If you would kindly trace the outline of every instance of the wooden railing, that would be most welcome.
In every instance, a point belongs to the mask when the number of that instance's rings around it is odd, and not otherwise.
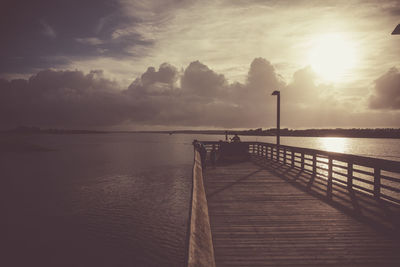
[[[215,267],[215,262],[214,251],[211,232],[206,195],[203,180],[203,171],[202,166],[203,164],[201,154],[201,147],[198,142],[194,142],[194,158],[192,178],[192,188],[188,228],[188,239],[186,261],[188,267],[197,266],[206,266]]]
[[[332,193],[332,187],[335,186],[350,190],[354,190],[373,196],[378,199],[400,204],[400,162],[368,157],[304,148],[281,145],[279,146],[270,143],[254,142],[242,142],[248,144],[248,152],[253,156],[276,162],[303,171],[326,181],[326,187],[328,198]],[[221,142],[207,141],[202,141],[209,152],[213,148],[218,151]]]

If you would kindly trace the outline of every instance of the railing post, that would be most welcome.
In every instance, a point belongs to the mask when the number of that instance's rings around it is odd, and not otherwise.
[[[283,156],[283,164],[286,165],[286,148],[284,148],[283,151],[284,155]]]
[[[268,160],[269,146],[266,146],[266,153],[265,158]]]
[[[380,178],[380,168],[376,167],[374,169],[374,195],[376,198],[380,198],[381,179]]]
[[[331,198],[332,196],[332,160],[331,156],[329,156],[328,161],[328,179],[327,190],[327,194],[328,198]]]
[[[276,162],[279,163],[280,159],[280,149],[278,145],[276,148]]]
[[[274,153],[275,147],[271,147],[271,161],[275,160],[274,159]]]
[[[295,158],[295,154],[293,150],[291,152],[291,167],[294,168],[294,166],[295,160],[294,162]]]
[[[301,170],[304,170],[304,152],[301,152]]]
[[[317,163],[316,165],[317,161],[317,157],[316,154],[313,154],[313,165],[312,169],[313,167],[312,171],[314,176],[316,176],[316,167]]]
[[[347,186],[349,190],[351,190],[353,185],[353,164],[352,162],[348,162],[347,175]]]
[[[274,149],[275,149],[272,145],[271,150],[271,158],[270,158],[272,162],[274,159]]]

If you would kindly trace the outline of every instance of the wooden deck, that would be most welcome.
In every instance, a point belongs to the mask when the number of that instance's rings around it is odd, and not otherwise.
[[[237,164],[213,167],[209,166],[204,172],[204,179],[216,262],[216,266],[400,266],[400,241],[396,233],[398,209],[390,207],[377,209],[385,212],[386,217],[393,219],[386,223],[368,218],[367,210],[372,210],[371,214],[375,214],[373,203],[361,197],[357,201],[353,195],[347,193],[350,207],[346,207],[346,197],[333,190],[333,196],[326,200],[324,192],[318,194],[319,183],[300,173],[291,173],[292,169],[269,162],[246,162]],[[364,205],[368,207],[364,210],[360,207]],[[338,201],[334,201],[336,195]]]

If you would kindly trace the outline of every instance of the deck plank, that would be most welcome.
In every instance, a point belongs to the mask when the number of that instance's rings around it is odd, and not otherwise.
[[[315,196],[300,189],[274,172],[252,162],[246,162],[237,164],[207,168],[204,177],[216,262],[217,266],[374,266],[400,266],[400,244],[399,240],[379,232],[369,225],[359,221]]]

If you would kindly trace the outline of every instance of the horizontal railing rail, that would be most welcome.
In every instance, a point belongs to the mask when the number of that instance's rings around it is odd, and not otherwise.
[[[332,185],[351,190],[355,190],[375,197],[379,199],[400,204],[400,162],[369,157],[305,148],[282,145],[260,142],[242,142],[248,145],[248,151],[251,155],[269,160],[295,168],[325,180],[327,185],[327,192],[328,198],[332,193]],[[221,144],[221,141],[202,141],[208,151],[214,149],[218,151]]]
[[[197,266],[206,266],[215,267],[214,247],[213,247],[211,230],[208,211],[208,207],[203,178],[203,163],[204,165],[202,154],[203,153],[202,148],[198,142],[194,141],[193,143],[194,147],[194,159],[192,177],[192,188],[189,217],[186,262],[188,267]]]

